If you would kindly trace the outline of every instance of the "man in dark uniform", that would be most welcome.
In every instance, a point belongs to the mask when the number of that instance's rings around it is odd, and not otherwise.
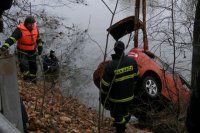
[[[51,87],[53,88],[58,80],[59,76],[59,61],[55,54],[55,51],[54,50],[50,50],[50,54],[49,55],[45,55],[43,58],[43,69],[45,77],[45,80],[49,81],[53,84],[52,85]]]
[[[114,120],[113,126],[117,127],[116,128],[116,133],[124,133],[126,128],[126,123],[130,121],[131,115],[129,112],[129,105],[132,100],[133,100],[134,96],[134,90],[138,77],[138,67],[136,61],[132,58],[124,55],[125,46],[123,42],[119,41],[115,43],[114,48],[115,54],[112,55],[112,61],[105,66],[105,69],[101,80],[100,87],[101,94],[108,96],[106,97],[104,102],[106,103],[106,100],[109,100],[110,109],[110,113]]]
[[[43,61],[43,69],[45,74],[50,74],[55,72],[58,71],[59,67],[58,61],[59,63],[57,56],[56,58],[55,51],[54,50],[50,50],[50,54],[49,55],[45,55]]]
[[[29,80],[33,82],[34,83],[36,83],[36,77],[37,69],[36,56],[41,54],[43,49],[42,42],[42,41],[40,38],[38,28],[36,24],[35,20],[32,16],[28,16],[23,23],[18,24],[17,27],[12,34],[7,40],[6,38],[4,45],[0,48],[1,54],[4,50],[5,51],[12,45],[17,42],[17,51],[19,63],[20,70],[25,80]]]

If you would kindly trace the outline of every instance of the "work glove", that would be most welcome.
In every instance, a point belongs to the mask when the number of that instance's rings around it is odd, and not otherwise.
[[[0,49],[0,56],[3,55],[7,55],[8,53],[8,48],[7,47],[3,45]]]
[[[38,46],[38,55],[41,55],[43,50],[43,47],[42,46]]]

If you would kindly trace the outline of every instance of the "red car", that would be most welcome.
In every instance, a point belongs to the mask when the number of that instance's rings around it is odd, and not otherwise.
[[[161,108],[158,105],[166,106],[166,103],[174,104],[181,103],[180,105],[184,108],[188,106],[185,105],[188,103],[190,95],[190,86],[188,82],[179,74],[175,72],[173,72],[173,70],[168,64],[164,62],[158,57],[146,49],[142,48],[134,47],[136,48],[131,49],[128,55],[136,60],[138,64],[140,81],[139,79],[138,85],[135,92],[135,99],[133,103],[134,108],[142,108],[143,111],[146,111],[150,108],[146,108],[146,107]],[[135,29],[133,23],[134,25],[134,16],[131,16],[120,21],[111,26],[107,31],[112,35],[115,40],[119,39],[125,35],[134,31]],[[99,83],[102,72],[104,67],[102,66],[105,66],[101,63],[95,72],[93,76],[94,82],[95,83],[97,87],[99,87]],[[139,28],[142,27],[142,23],[143,22],[139,21]],[[132,113],[136,116],[137,116],[137,113]],[[145,105],[145,109],[144,108]]]
[[[162,96],[167,100],[173,102],[171,103],[176,103],[179,101],[186,103],[188,102],[190,94],[190,86],[184,78],[179,74],[175,72],[173,74],[173,69],[159,58],[152,53],[148,51],[144,51],[143,49],[135,48],[133,48],[128,54],[128,56],[132,57],[137,61],[139,70],[139,75],[140,79],[138,88],[143,89],[140,91],[145,91],[146,95],[153,99]]]

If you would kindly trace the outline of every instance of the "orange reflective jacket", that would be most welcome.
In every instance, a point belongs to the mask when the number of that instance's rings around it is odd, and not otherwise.
[[[18,40],[17,47],[22,50],[28,51],[35,50],[36,46],[36,43],[38,35],[38,31],[36,23],[33,25],[33,28],[31,32],[25,27],[23,23],[20,24],[16,26],[21,30],[22,34],[22,37]]]

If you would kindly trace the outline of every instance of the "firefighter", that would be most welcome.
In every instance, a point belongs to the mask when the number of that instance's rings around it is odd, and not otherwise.
[[[0,9],[0,32],[3,32],[3,20],[2,16],[5,10],[7,10],[11,8],[13,0],[3,0],[2,2],[1,0]]]
[[[105,68],[100,84],[100,90],[102,95],[106,95],[107,96],[104,100],[105,104],[107,99],[108,100],[109,100],[110,111],[110,115],[114,118],[114,121],[113,126],[116,127],[116,133],[124,133],[126,128],[126,123],[128,123],[131,117],[131,115],[129,112],[129,106],[134,97],[134,88],[135,88],[138,77],[138,67],[136,61],[132,58],[124,55],[125,46],[123,42],[121,41],[117,41],[114,46],[115,55],[114,53],[112,56],[112,61],[105,66]]]
[[[9,38],[5,40],[5,41],[4,45],[0,48],[0,52],[3,53],[5,50],[6,52],[8,48],[16,42],[17,42],[17,52],[19,64],[20,72],[22,73],[24,80],[28,80],[34,82],[32,83],[36,83],[36,78],[37,68],[36,57],[37,55],[41,55],[43,48],[42,44],[42,40],[40,39],[39,32],[37,27],[36,22],[33,16],[27,16],[24,22],[17,25],[17,27]]]
[[[50,54],[49,55],[45,55],[43,61],[43,69],[45,74],[53,73],[57,71],[58,71],[59,67],[58,61],[59,62],[57,57],[55,55],[55,51],[54,50],[50,50]]]
[[[50,50],[50,54],[49,55],[45,55],[43,58],[43,69],[45,76],[45,80],[50,81],[52,83],[52,87],[54,87],[59,77],[59,61],[55,54],[55,51],[54,50]]]

